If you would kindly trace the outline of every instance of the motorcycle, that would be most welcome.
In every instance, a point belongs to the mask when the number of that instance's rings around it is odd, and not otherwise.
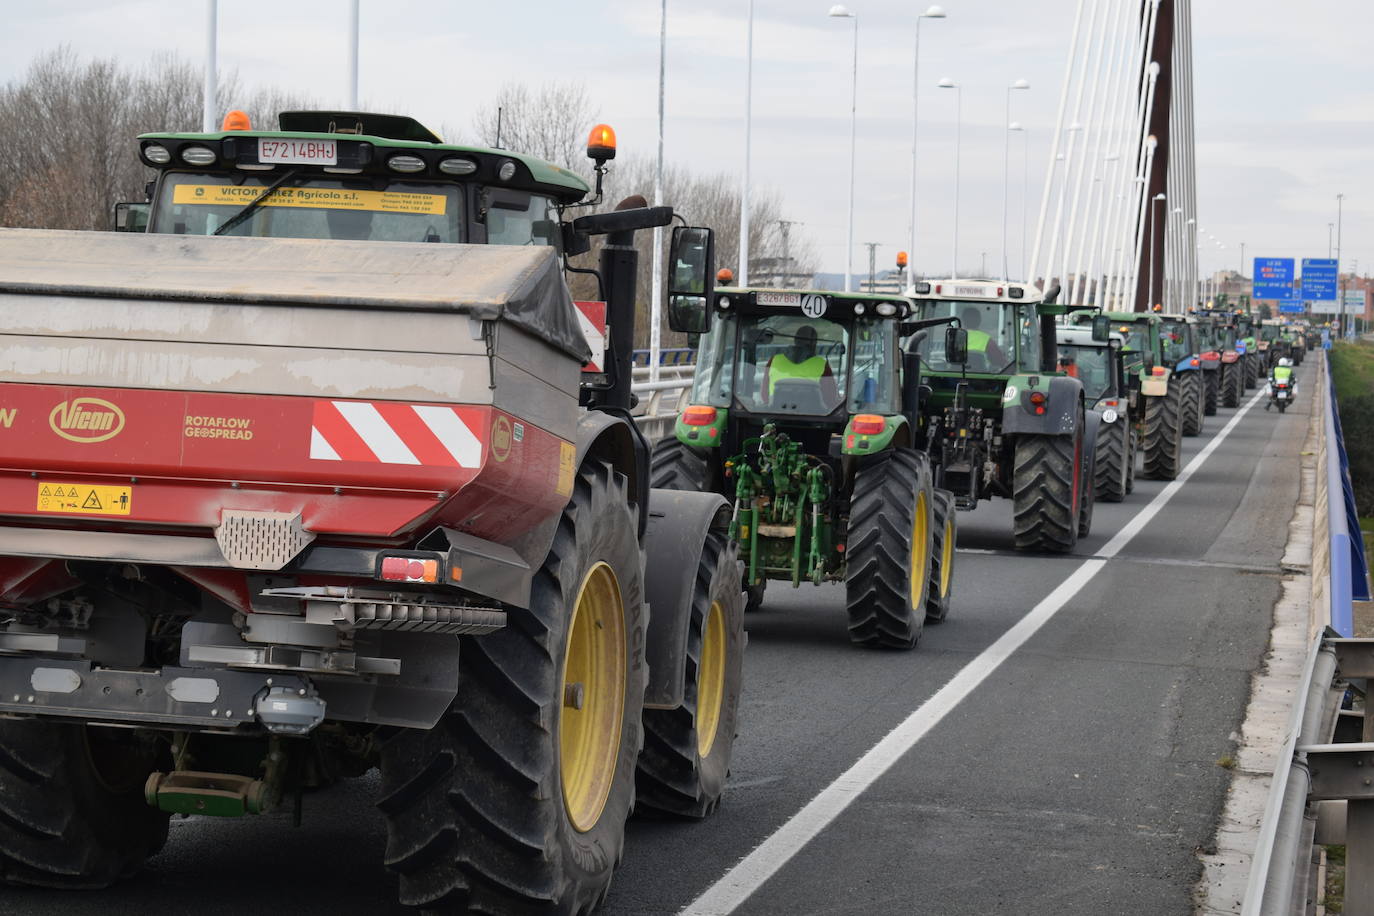
[[[1271,380],[1267,386],[1268,399],[1264,408],[1267,412],[1271,406],[1277,406],[1280,413],[1284,412],[1295,396],[1295,382],[1291,379]]]

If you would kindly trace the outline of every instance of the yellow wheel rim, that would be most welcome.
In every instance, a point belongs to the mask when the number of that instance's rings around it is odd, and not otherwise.
[[[559,729],[560,741],[560,768],[564,805],[572,825],[581,833],[590,830],[598,821],[613,786],[618,755],[626,689],[626,633],[620,590],[615,574],[605,562],[598,563],[587,573],[579,590],[570,622],[564,663],[563,692]]]
[[[955,510],[952,504],[949,509],[950,516],[946,519],[944,527],[944,535],[942,549],[941,570],[939,586],[939,596],[942,600],[949,592],[949,588],[952,571],[952,564],[955,548],[955,535],[952,514]]]
[[[929,559],[927,547],[929,531],[928,526],[928,506],[926,492],[922,490],[917,493],[915,516],[911,541],[910,584],[909,598],[911,607],[915,609],[919,603],[923,585],[929,573]]]
[[[713,602],[708,612],[703,633],[698,669],[696,723],[698,751],[701,758],[708,757],[716,738],[723,701],[727,646],[723,612],[718,602]]]

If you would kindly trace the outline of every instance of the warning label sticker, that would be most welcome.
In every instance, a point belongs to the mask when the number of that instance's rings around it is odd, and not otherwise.
[[[64,484],[39,480],[37,487],[36,510],[41,511],[67,513],[128,516],[131,510],[132,487],[76,484]]]
[[[405,192],[311,188],[280,188],[264,201],[263,207],[331,209],[434,215],[445,215],[447,200],[446,195]],[[173,204],[195,205],[238,206],[246,205],[261,196],[265,188],[257,186],[241,186],[206,184],[184,184],[174,187]]]
[[[556,492],[563,496],[571,496],[576,470],[576,448],[569,442],[560,442],[559,468]]]

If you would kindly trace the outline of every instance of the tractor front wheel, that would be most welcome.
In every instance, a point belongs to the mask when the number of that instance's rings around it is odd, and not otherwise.
[[[940,624],[946,619],[951,605],[957,533],[956,510],[953,493],[938,488],[934,493],[934,515],[931,574],[927,597],[925,623]]]
[[[917,645],[925,622],[933,549],[933,495],[930,470],[925,454],[908,449],[894,449],[863,464],[856,473],[851,498],[846,546],[846,599],[850,639],[854,644],[891,649],[911,649]]]
[[[1080,413],[1077,431],[1072,435],[1023,435],[1015,443],[1013,482],[1014,520],[1014,542],[1017,549],[1067,553],[1077,542],[1083,486],[1082,473],[1083,464],[1082,417]]]
[[[673,709],[648,709],[644,711],[645,744],[638,763],[637,786],[639,803],[660,812],[700,819],[714,812],[724,791],[736,729],[744,653],[743,596],[739,587],[738,546],[722,532],[711,531],[702,546],[693,587],[685,664],[683,703]]]

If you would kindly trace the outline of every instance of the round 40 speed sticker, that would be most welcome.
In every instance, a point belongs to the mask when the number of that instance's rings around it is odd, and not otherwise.
[[[818,318],[823,316],[827,310],[828,304],[827,297],[816,294],[809,294],[802,297],[801,308],[803,314],[810,318]]]

